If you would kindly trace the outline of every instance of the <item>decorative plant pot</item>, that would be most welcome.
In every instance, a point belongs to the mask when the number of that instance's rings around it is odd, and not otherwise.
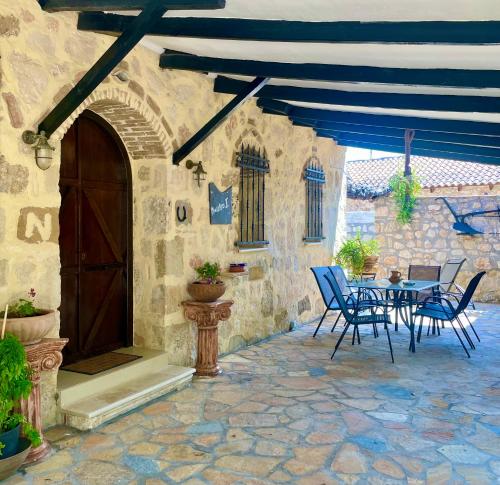
[[[29,440],[22,438],[16,442],[17,448],[14,455],[4,459],[4,454],[0,458],[0,481],[5,479],[14,474],[23,463],[26,459],[31,449],[31,445]]]
[[[55,322],[53,310],[40,310],[43,314],[37,316],[17,318],[8,318],[6,324],[6,331],[16,336],[23,345],[31,345],[40,342],[50,331],[53,327]]]
[[[365,259],[363,270],[364,273],[374,273],[377,265],[378,263],[379,257],[377,256],[366,256]]]
[[[19,443],[21,426],[19,424],[18,426],[6,432],[0,433],[0,442],[5,446],[2,450],[2,454],[0,456],[1,459],[5,459],[16,454],[18,450],[18,445]]]
[[[192,283],[188,284],[187,289],[189,294],[195,301],[204,302],[214,302],[218,299],[225,293],[226,287],[223,282],[218,282],[214,284],[197,282]]]

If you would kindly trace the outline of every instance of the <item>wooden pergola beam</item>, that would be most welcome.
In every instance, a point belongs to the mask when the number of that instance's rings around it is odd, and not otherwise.
[[[281,99],[299,102],[305,102],[323,104],[399,109],[438,111],[500,113],[500,97],[442,95],[410,94],[367,92],[357,92],[278,85],[268,85],[259,92],[259,97]],[[235,94],[244,88],[247,82],[218,76],[215,81],[214,91],[218,93]]]
[[[329,122],[316,122],[312,120],[305,120],[292,118],[293,124],[297,126],[313,128],[326,133],[330,133],[334,136],[347,136],[348,134],[367,135],[375,135],[395,138],[400,139],[404,139],[405,129],[351,124],[347,123]],[[415,140],[431,141],[436,142],[452,143],[464,145],[470,145],[500,148],[500,136],[488,136],[474,135],[457,133],[437,132],[422,130],[415,130]]]
[[[500,21],[471,21],[465,22],[453,21],[397,22],[358,22],[354,21],[318,22],[225,18],[194,18],[165,18],[150,28],[149,35],[257,41],[284,42],[337,43],[381,43],[426,44],[493,44],[500,43]],[[103,14],[99,16],[82,16],[80,20],[80,28],[114,34],[119,33],[129,20],[124,16]],[[80,2],[74,3],[106,3],[116,4],[121,2]],[[101,8],[93,10],[122,10],[117,8]],[[47,3],[71,3],[52,0]],[[131,0],[127,3],[136,4],[142,3]]]
[[[415,155],[435,158],[439,158],[472,162],[500,165],[500,158],[487,157],[474,155],[467,155],[459,153],[454,153],[417,148],[412,148],[412,154]],[[343,140],[340,145],[357,148],[390,152],[404,154],[405,150],[404,146],[398,145],[393,145],[370,143],[346,140]],[[319,132],[318,136],[332,139],[331,136]]]
[[[164,68],[185,70],[199,72],[210,72],[231,75],[258,76],[287,79],[361,83],[361,82],[372,83],[432,86],[461,87],[474,88],[500,88],[500,71],[494,70],[430,69],[421,69],[357,66],[321,64],[269,62],[249,60],[202,57],[175,51],[166,51],[160,58],[160,67]]]
[[[206,139],[219,125],[248,99],[253,96],[268,83],[269,79],[258,77],[250,83],[246,83],[246,86],[220,111],[213,117],[194,135],[182,146],[176,150],[173,156],[173,163],[178,166],[182,160]]]
[[[464,155],[468,155],[497,158],[500,163],[500,149],[488,147],[456,144],[422,140],[418,140],[414,139],[411,144],[412,149],[417,148],[450,153],[456,153]],[[402,146],[404,150],[405,144],[404,137],[400,138],[372,135],[349,133],[341,133],[332,137],[342,144],[352,141],[354,142],[371,143],[378,145]],[[320,132],[323,130],[317,130]]]
[[[143,10],[149,6],[150,0],[38,0],[42,9],[48,12],[74,11],[89,12],[116,11]],[[168,10],[196,10],[219,9],[225,7],[225,0],[167,0],[169,1],[158,0],[157,4],[164,3]],[[134,17],[129,17],[126,25],[123,31],[133,22]]]
[[[404,129],[409,128],[413,129],[440,132],[472,134],[494,136],[500,136],[500,123],[494,123],[471,121],[404,116],[372,114],[354,112],[312,108],[296,106],[277,100],[260,98],[256,104],[267,113],[301,119],[317,121],[348,123],[358,125],[386,127],[400,128]]]

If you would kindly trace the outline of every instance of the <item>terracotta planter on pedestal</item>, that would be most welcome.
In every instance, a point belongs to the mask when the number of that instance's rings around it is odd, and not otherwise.
[[[56,313],[52,310],[40,310],[43,314],[35,316],[16,318],[8,318],[6,322],[6,331],[16,336],[23,345],[32,345],[40,342],[50,331],[53,327],[55,322],[54,314]]]
[[[220,298],[225,292],[226,288],[225,284],[223,282],[211,283],[194,282],[187,285],[187,289],[189,294],[195,301],[202,302],[214,302]]]

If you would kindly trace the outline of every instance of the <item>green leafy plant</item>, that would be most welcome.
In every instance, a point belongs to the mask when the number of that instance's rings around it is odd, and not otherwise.
[[[218,263],[212,263],[206,262],[200,266],[195,269],[197,273],[199,279],[198,281],[202,283],[216,284],[219,280],[221,272],[220,267]]]
[[[32,287],[28,293],[30,300],[24,298],[20,298],[17,302],[9,305],[8,316],[10,318],[19,318],[37,316],[43,314],[43,311],[35,307],[34,303],[34,299],[36,295],[35,291]],[[4,318],[4,311],[0,312],[0,317]]]
[[[420,193],[421,187],[419,180],[415,175],[405,176],[403,172],[399,172],[391,178],[389,182],[389,186],[392,192],[392,196],[398,208],[397,221],[401,224],[408,224],[411,222],[417,199],[418,194]]]
[[[4,339],[0,340],[0,433],[9,431],[21,424],[23,433],[33,446],[39,446],[41,443],[40,435],[26,419],[23,415],[15,412],[21,398],[28,398],[32,388],[31,377],[32,371],[28,364],[24,347],[15,336],[7,333]],[[4,445],[0,441],[0,455]]]
[[[374,239],[368,240],[363,240],[359,231],[354,238],[346,240],[342,245],[339,251],[335,257],[335,262],[341,266],[347,268],[351,272],[353,277],[357,278],[361,276],[365,263],[366,257],[378,254],[379,250],[379,245],[378,241]]]

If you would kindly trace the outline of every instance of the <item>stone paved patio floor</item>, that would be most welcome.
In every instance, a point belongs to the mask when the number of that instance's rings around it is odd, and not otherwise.
[[[192,387],[162,399],[89,433],[74,433],[62,427],[48,432],[57,450],[47,461],[28,468],[6,483],[13,484],[81,483],[88,484],[143,483],[149,485],[164,483],[207,484],[255,484],[292,483],[313,485],[343,483],[393,484],[499,483],[500,472],[500,306],[482,305],[472,315],[482,339],[471,359],[467,358],[451,329],[444,330],[441,336],[424,337],[414,356],[407,351],[409,336],[405,328],[393,336],[396,364],[392,366],[384,335],[375,341],[367,328],[362,337],[362,346],[351,346],[349,339],[341,348],[333,362],[328,358],[339,333],[331,334],[325,324],[317,339],[312,339],[314,324],[224,357],[221,363],[225,374],[213,380],[196,380]]]

